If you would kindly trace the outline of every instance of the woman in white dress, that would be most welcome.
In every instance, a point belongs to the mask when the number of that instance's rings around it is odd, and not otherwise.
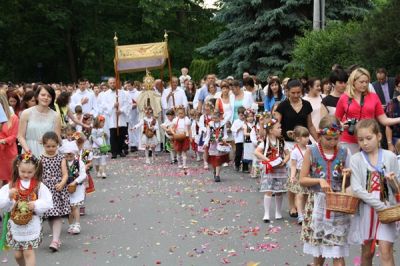
[[[47,85],[40,85],[35,93],[35,97],[38,103],[38,105],[27,109],[22,112],[20,119],[19,126],[18,139],[23,149],[23,153],[31,153],[38,157],[42,154],[43,148],[41,139],[44,133],[50,131],[54,131],[60,138],[61,130],[61,122],[59,114],[51,108],[54,108],[55,94],[54,89]]]

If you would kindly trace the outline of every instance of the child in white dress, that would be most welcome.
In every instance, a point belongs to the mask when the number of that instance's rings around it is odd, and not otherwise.
[[[17,157],[13,163],[13,174],[11,183],[3,186],[0,191],[0,208],[7,212],[11,212],[11,217],[7,224],[8,231],[6,237],[8,246],[15,250],[15,258],[18,265],[35,265],[35,253],[33,249],[38,248],[41,242],[42,236],[42,221],[41,216],[48,210],[53,207],[52,196],[50,191],[44,184],[40,182],[42,173],[42,164],[35,156],[26,153]],[[18,218],[20,214],[28,213],[32,211],[32,217],[24,223]],[[8,213],[2,218],[4,219],[8,218]]]

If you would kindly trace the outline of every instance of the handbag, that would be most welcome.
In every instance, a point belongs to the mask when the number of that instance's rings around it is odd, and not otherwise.
[[[105,154],[109,152],[110,150],[111,152],[111,146],[106,143],[104,136],[101,138],[103,139],[103,143],[99,148],[100,152],[103,154]]]

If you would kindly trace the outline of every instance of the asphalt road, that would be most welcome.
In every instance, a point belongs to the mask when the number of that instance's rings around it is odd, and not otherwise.
[[[62,246],[59,252],[52,254],[48,248],[51,240],[49,226],[44,222],[44,238],[41,246],[37,251],[37,265],[224,265],[247,265],[251,266],[278,265],[306,265],[312,261],[312,257],[303,255],[300,237],[300,226],[296,225],[296,220],[288,216],[286,198],[284,202],[284,219],[267,224],[262,222],[263,208],[262,202],[263,194],[258,192],[258,180],[251,179],[243,174],[235,172],[232,167],[224,167],[221,177],[222,183],[214,183],[211,172],[202,169],[202,163],[192,162],[187,176],[175,165],[169,165],[167,153],[156,157],[155,165],[143,165],[144,160],[141,153],[130,155],[126,158],[109,161],[107,166],[109,177],[104,180],[95,178],[96,192],[88,196],[86,204],[87,215],[83,217],[81,223],[82,231],[80,235],[67,235],[67,220],[62,235]],[[352,247],[347,265],[356,265],[359,260],[359,247]],[[4,265],[15,265],[12,253],[8,252],[1,255]],[[396,253],[397,261],[400,261],[399,254]]]

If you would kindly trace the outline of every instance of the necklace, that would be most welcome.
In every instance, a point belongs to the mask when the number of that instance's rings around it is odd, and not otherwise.
[[[29,188],[27,188],[23,187],[22,182],[21,184],[21,179],[18,179],[17,184],[17,188],[19,197],[25,199],[32,193],[35,188],[37,184],[37,180],[33,178],[30,181],[30,183]]]

